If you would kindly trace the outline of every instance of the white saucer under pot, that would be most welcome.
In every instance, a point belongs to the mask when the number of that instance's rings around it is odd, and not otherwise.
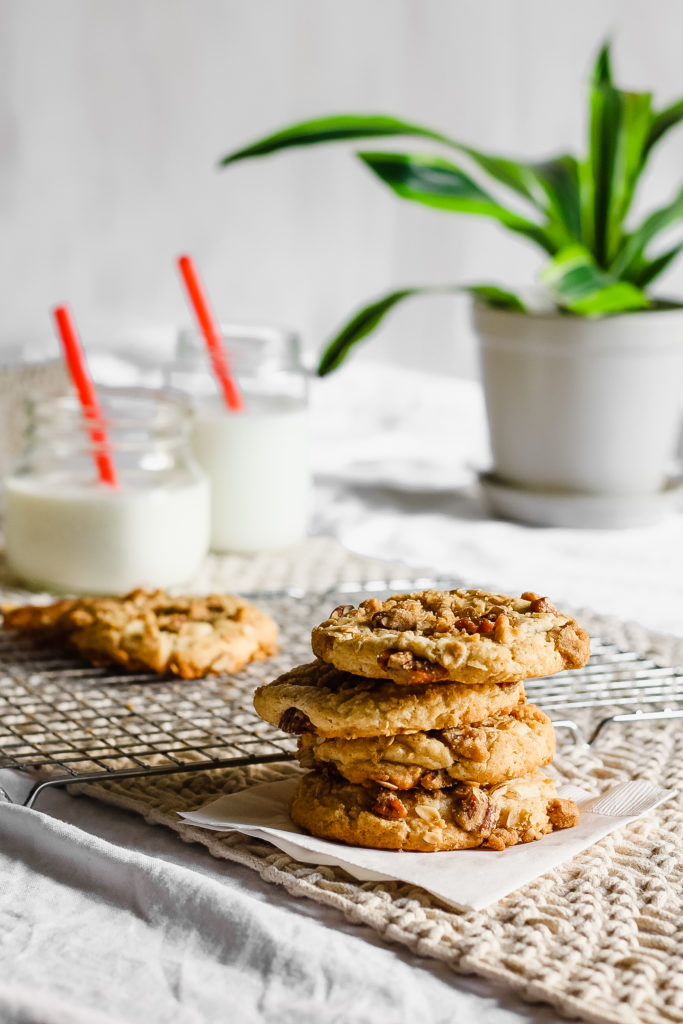
[[[514,486],[502,480],[493,473],[479,473],[479,481],[492,512],[501,517],[533,525],[573,528],[620,529],[655,525],[679,509],[683,508],[683,480],[679,477],[671,477],[660,491],[650,494],[620,495],[602,495],[571,493],[555,490],[533,490]]]

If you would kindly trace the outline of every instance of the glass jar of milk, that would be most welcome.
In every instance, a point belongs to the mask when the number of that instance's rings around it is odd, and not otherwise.
[[[92,425],[85,420],[75,396],[36,396],[28,399],[26,445],[23,457],[6,482],[5,536],[8,562],[15,572],[32,585],[55,591],[89,593],[119,593],[138,587],[165,587],[186,582],[198,570],[209,547],[209,483],[192,455],[189,440],[192,412],[186,399],[148,388],[98,388],[107,447],[91,437]],[[117,478],[116,487],[100,481],[95,460],[105,452],[112,458]]]
[[[206,349],[196,330],[182,330],[178,337],[177,360],[168,373],[170,385],[191,397],[195,412],[192,440],[194,454],[211,481],[211,547],[213,551],[249,553],[286,547],[303,539],[307,530],[310,481],[308,450],[308,378],[301,362],[299,339],[295,334],[274,327],[220,325],[232,374],[236,377],[244,402],[244,411],[232,412],[227,409],[212,371]]]

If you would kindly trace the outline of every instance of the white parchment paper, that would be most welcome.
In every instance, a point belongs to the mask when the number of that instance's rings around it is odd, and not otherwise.
[[[673,791],[662,789],[642,781],[625,782],[594,799],[576,786],[559,787],[558,794],[576,800],[581,810],[581,819],[577,827],[552,833],[539,841],[515,846],[502,851],[479,850],[427,853],[372,850],[319,839],[302,832],[289,818],[288,804],[298,778],[294,778],[250,788],[218,799],[192,812],[180,812],[180,816],[189,824],[217,831],[236,831],[265,840],[302,863],[339,866],[360,881],[398,880],[419,886],[451,905],[460,908],[481,909],[564,862],[615,830],[646,814],[673,795]]]

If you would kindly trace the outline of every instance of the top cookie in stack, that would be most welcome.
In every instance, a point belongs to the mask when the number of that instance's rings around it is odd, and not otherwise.
[[[313,632],[312,647],[319,660],[289,672],[256,692],[254,704],[261,717],[300,737],[298,760],[313,771],[299,782],[291,807],[292,819],[316,835],[365,846],[429,851],[487,846],[500,849],[576,823],[579,811],[571,801],[558,800],[552,780],[538,770],[553,757],[555,742],[550,719],[525,700],[523,680],[585,665],[590,653],[588,635],[573,619],[559,613],[547,599],[527,592],[520,599],[474,590],[461,589],[396,595],[385,601],[369,598],[358,607],[340,606]]]

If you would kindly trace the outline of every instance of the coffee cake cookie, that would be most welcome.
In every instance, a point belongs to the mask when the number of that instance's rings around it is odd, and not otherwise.
[[[86,597],[59,601],[47,606],[28,605],[4,611],[3,628],[17,630],[64,643],[96,665],[115,663],[131,671],[153,671],[160,674],[175,674],[187,680],[211,674],[236,672],[250,661],[264,659],[276,652],[278,628],[270,617],[242,598],[228,595],[212,595],[205,597],[171,597],[162,591],[136,590],[123,597]]]
[[[398,685],[386,680],[372,680],[342,672],[323,662],[317,661],[293,669],[269,684],[258,688],[254,695],[254,706],[261,717],[287,732],[298,734],[311,733],[325,737],[373,737],[434,729],[444,729],[481,722],[496,714],[510,713],[525,697],[522,683],[486,684],[470,687],[459,684],[420,685],[414,686]]]
[[[392,789],[405,790],[418,786],[431,790],[444,788],[463,780],[485,784],[492,784],[523,776],[551,762],[555,748],[555,737],[551,721],[541,710],[530,704],[520,704],[508,715],[492,717],[477,725],[369,738],[343,739],[328,739],[310,734],[301,735],[297,757],[305,768],[319,768],[330,764],[349,782],[360,784],[371,781]]]
[[[533,841],[554,830],[573,826],[579,821],[579,811],[574,801],[558,799],[554,781],[537,771],[525,777],[489,787],[466,783],[433,792],[418,789],[397,794],[379,786],[355,785],[323,771],[314,771],[303,777],[295,790],[290,809],[294,822],[315,836],[364,847],[430,852],[482,847],[500,850],[517,843]]]
[[[450,591],[429,591],[396,595],[384,601],[371,598],[355,606],[339,606],[312,634],[313,653],[339,669],[366,677],[390,679],[402,685],[446,681],[474,684],[518,681],[584,665],[590,656],[589,635],[571,618],[558,612],[548,599],[528,592],[518,598],[471,589],[458,589]]]

